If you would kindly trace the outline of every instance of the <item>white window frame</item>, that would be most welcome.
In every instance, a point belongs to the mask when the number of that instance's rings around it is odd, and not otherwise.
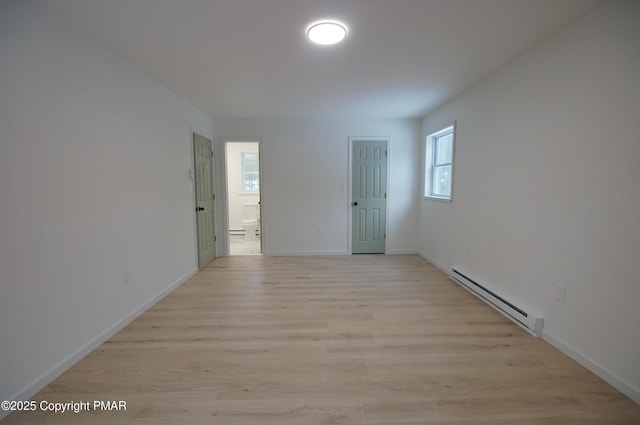
[[[441,200],[451,202],[453,193],[453,179],[454,169],[456,125],[454,121],[454,123],[428,135],[425,140],[424,184],[424,199],[430,199]],[[452,144],[451,161],[446,163],[436,163],[437,153],[437,140],[441,137],[452,134]],[[450,184],[451,190],[449,194],[435,193],[435,177],[437,169],[442,167],[450,167]]]
[[[260,182],[259,184],[260,175],[259,170],[254,172],[253,170],[249,172],[245,170],[245,157],[249,155],[255,155],[259,168],[259,161],[258,152],[241,152],[241,167],[242,171],[241,178],[241,185],[242,183],[241,192],[243,194],[259,194],[260,190]],[[246,188],[247,187],[246,183],[246,179],[245,177],[248,172],[252,174],[256,173],[258,176],[258,183],[255,191],[247,191]]]

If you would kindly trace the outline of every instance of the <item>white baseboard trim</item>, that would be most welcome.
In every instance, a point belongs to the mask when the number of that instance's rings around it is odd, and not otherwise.
[[[640,388],[635,387],[630,383],[611,372],[606,368],[591,359],[582,353],[551,334],[543,327],[542,334],[542,339],[546,341],[553,346],[595,374],[640,405]]]
[[[347,255],[351,255],[351,252],[347,251],[339,250],[329,250],[325,251],[268,251],[263,254],[269,256],[328,256]]]
[[[640,389],[634,386],[625,380],[619,377],[585,355],[551,334],[544,327],[542,330],[542,338],[556,348],[598,376],[638,404],[640,404]],[[450,268],[445,266],[421,250],[417,252],[421,257],[449,275],[451,272]]]
[[[579,351],[552,335],[544,327],[542,330],[542,339],[546,341],[553,346],[595,374],[634,401],[640,405],[640,388],[635,387],[630,383],[611,372],[606,368],[591,359]],[[449,275],[451,270],[423,251],[419,250],[418,253],[421,257]]]
[[[124,317],[73,352],[62,361],[52,367],[47,371],[10,397],[7,400],[28,400],[39,391],[58,377],[76,363],[94,350],[134,320],[164,297],[182,284],[199,271],[195,268],[184,275],[157,294]],[[0,421],[11,412],[0,410]]]
[[[438,268],[439,269],[448,275],[452,274],[450,268],[445,266],[439,262],[439,261],[420,250],[419,249],[418,253],[421,257]]]
[[[415,250],[406,250],[394,249],[390,249],[385,252],[386,255],[417,255],[419,251]]]

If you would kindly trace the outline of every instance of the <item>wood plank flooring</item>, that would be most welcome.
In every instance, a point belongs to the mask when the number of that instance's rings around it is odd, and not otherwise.
[[[417,256],[362,255],[338,257],[229,257],[216,260],[37,394],[33,399],[60,402],[87,400],[125,400],[128,408],[125,412],[15,413],[4,419],[3,424],[95,424],[338,425],[515,424],[522,425],[545,424],[615,425],[640,424],[640,406],[540,339],[534,338],[451,281],[446,275]]]

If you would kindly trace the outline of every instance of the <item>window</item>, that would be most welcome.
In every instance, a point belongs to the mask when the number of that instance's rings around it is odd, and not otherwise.
[[[452,199],[453,166],[454,154],[455,124],[429,135],[426,139],[425,146],[425,182],[424,197],[448,200]]]
[[[258,152],[241,152],[242,170],[242,193],[259,193],[259,167]]]

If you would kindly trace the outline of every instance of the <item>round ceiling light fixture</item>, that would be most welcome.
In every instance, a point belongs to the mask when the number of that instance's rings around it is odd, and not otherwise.
[[[307,36],[312,42],[323,45],[328,45],[335,44],[343,40],[347,34],[346,26],[336,21],[327,20],[316,22],[310,25],[307,30]]]

